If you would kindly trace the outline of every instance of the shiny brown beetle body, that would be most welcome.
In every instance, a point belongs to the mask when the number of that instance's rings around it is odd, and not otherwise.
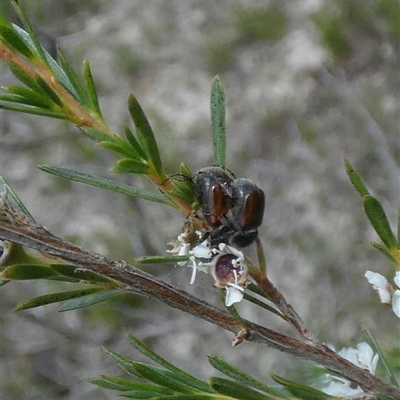
[[[239,247],[246,247],[255,241],[258,236],[258,227],[262,224],[265,204],[265,196],[263,191],[250,180],[242,178],[235,178],[233,174],[226,170],[220,167],[209,167],[201,170],[196,174],[193,180],[197,201],[199,205],[200,217],[206,220],[212,228],[209,233],[211,244],[215,246],[221,243],[230,243]]]

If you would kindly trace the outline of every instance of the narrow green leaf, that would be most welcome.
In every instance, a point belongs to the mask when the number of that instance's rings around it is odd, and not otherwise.
[[[123,158],[125,159],[118,160],[116,164],[110,171],[114,173],[124,173],[145,174],[149,174],[150,172],[150,167],[146,164],[141,161],[138,161],[134,159],[130,158]]]
[[[70,291],[55,293],[53,293],[41,296],[19,303],[14,309],[14,311],[19,311],[37,307],[55,303],[81,297],[87,295],[99,292],[100,291],[105,289],[102,288],[89,288],[85,289]]]
[[[21,201],[16,194],[6,182],[3,178],[4,177],[0,176],[0,193],[8,194],[7,195],[7,199],[12,207],[21,212],[31,221],[29,222],[34,222],[33,218],[27,209]]]
[[[43,265],[29,264],[16,264],[8,267],[0,273],[0,277],[4,279],[17,280],[24,280],[43,279],[52,277],[58,275],[55,271],[50,268]]]
[[[351,164],[347,158],[344,159],[345,164],[345,168],[348,176],[350,180],[354,187],[362,197],[366,196],[370,194],[364,183],[361,178],[358,174],[354,169]]]
[[[141,377],[137,371],[133,368],[133,361],[114,352],[103,346],[102,345],[102,349],[109,355],[118,362],[119,366],[126,372],[129,374],[138,378],[142,378]]]
[[[114,141],[115,137],[119,137],[116,135],[114,137],[107,134],[96,129],[88,127],[80,127],[80,129],[90,136],[92,138],[99,142],[103,142],[110,141],[110,142]]]
[[[35,79],[28,74],[16,64],[9,62],[8,64],[10,69],[16,78],[18,79],[28,87],[33,90],[37,92],[41,90]]]
[[[384,210],[382,206],[378,200],[372,196],[364,196],[364,209],[369,220],[370,220],[371,224],[382,241],[391,252],[396,253],[398,248],[398,245],[395,237],[392,231],[386,215]]]
[[[188,166],[184,163],[182,162],[180,166],[180,172],[187,180],[192,181],[193,175],[191,171]]]
[[[97,143],[102,147],[114,151],[127,157],[131,159],[138,160],[136,161],[143,164],[143,160],[137,156],[137,154],[128,143],[125,142],[119,143],[116,141],[111,141],[107,140],[109,141],[104,141]]]
[[[111,378],[109,377],[104,377],[104,376],[100,378],[90,378],[86,379],[86,381],[97,386],[107,389],[115,390],[124,391],[132,390],[132,387],[128,387],[124,385],[113,382],[106,378]]]
[[[195,393],[196,391],[191,386],[189,380],[187,384],[177,380],[175,375],[169,371],[156,367],[146,364],[138,362],[134,362],[133,367],[139,374],[141,376],[145,379],[159,385],[170,389],[179,393]]]
[[[394,255],[383,245],[379,243],[374,242],[370,242],[371,246],[378,250],[391,260],[395,265],[399,265],[399,263],[400,261],[396,259]]]
[[[86,59],[83,63],[83,75],[86,88],[89,99],[92,106],[91,108],[95,111],[97,115],[103,119],[101,110],[99,104],[98,97],[89,63]]]
[[[58,96],[53,90],[41,76],[37,75],[36,74],[35,79],[35,80],[42,90],[43,94],[47,95],[49,99],[51,99],[52,102],[60,107],[64,106],[61,100]]]
[[[73,310],[75,309],[87,307],[116,297],[126,293],[126,292],[119,289],[107,290],[103,289],[96,293],[67,301],[59,308],[60,312]]]
[[[147,256],[145,257],[141,257],[134,260],[137,262],[143,264],[156,264],[169,263],[173,263],[185,261],[189,261],[190,256]]]
[[[131,116],[136,128],[136,132],[141,146],[145,150],[148,157],[151,161],[153,165],[156,172],[160,174],[162,173],[162,165],[158,147],[151,127],[149,122],[140,105],[136,98],[132,95],[130,95],[128,101],[128,106]]]
[[[159,394],[170,395],[174,394],[175,392],[169,389],[156,385],[131,381],[117,377],[109,376],[101,376],[101,378],[97,378],[85,379],[89,382],[105,388],[123,391],[126,392],[131,391],[129,392],[138,391],[147,392],[155,396]]]
[[[190,386],[201,391],[212,392],[207,383],[199,379],[198,379],[182,370],[167,361],[152,351],[140,341],[132,335],[126,332],[127,339],[132,343],[134,347],[144,355],[155,362],[173,373],[176,377],[180,377],[183,382],[188,382]]]
[[[123,392],[120,396],[128,398],[133,398],[137,400],[144,400],[148,399],[159,400],[232,400],[230,399],[223,399],[219,396],[214,395],[210,394],[184,394],[166,395],[162,395],[154,397],[146,397],[142,395],[145,395],[139,392],[135,392],[135,394],[131,396],[128,394],[131,392]]]
[[[48,63],[42,47],[35,33],[30,24],[29,20],[25,14],[22,8],[16,0],[11,0],[11,3],[16,11],[28,34],[39,57],[48,65]]]
[[[223,379],[225,378],[212,377],[209,381],[210,386],[219,393],[224,394],[222,395],[233,397],[234,399],[251,400],[264,400],[273,399],[250,388],[237,383],[231,380]]]
[[[213,150],[214,164],[220,166],[224,167],[226,162],[226,143],[225,120],[225,98],[222,83],[218,75],[213,80],[211,90],[211,122],[212,128]]]
[[[110,278],[100,275],[88,270],[83,270],[79,268],[74,265],[58,264],[50,264],[51,268],[60,274],[69,277],[75,278],[86,281],[94,283],[105,284],[103,283],[110,284],[117,284],[118,282]]]
[[[399,387],[399,385],[386,360],[385,357],[378,344],[367,327],[363,325],[362,328],[364,334],[368,343],[371,347],[373,351],[379,355],[379,358],[378,363],[379,363],[389,379],[391,384],[394,386]]]
[[[39,166],[40,169],[44,171],[60,177],[94,186],[100,187],[104,189],[136,197],[166,205],[173,205],[169,200],[169,199],[162,195],[139,189],[133,187],[110,179],[96,176],[85,174],[67,169],[51,166]]]
[[[7,87],[7,88],[10,93],[20,96],[17,98],[7,97],[6,95],[0,94],[0,100],[17,102],[19,104],[25,104],[31,106],[38,107],[44,109],[49,110],[53,107],[53,103],[46,98],[43,94],[38,93],[29,88],[21,87],[23,86],[17,86],[11,85]]]
[[[179,181],[176,179],[174,179],[174,183],[178,190],[174,190],[169,193],[172,194],[177,197],[181,198],[190,203],[196,202],[196,198],[193,185],[189,181],[185,180],[183,181]]]
[[[297,396],[303,400],[324,400],[335,399],[334,397],[330,396],[323,392],[305,385],[286,379],[272,373],[269,373],[273,380],[282,385],[291,393]]]
[[[124,125],[124,133],[132,148],[139,158],[146,160],[147,158],[145,150],[144,150],[136,139],[133,133],[128,126]]]
[[[12,111],[20,112],[24,113],[37,115],[49,117],[52,118],[69,120],[69,116],[58,112],[54,112],[43,108],[38,107],[21,105],[17,104],[13,104],[1,102],[0,105],[0,109],[4,109]]]
[[[85,105],[89,103],[89,100],[85,91],[77,75],[71,66],[69,62],[63,52],[58,48],[58,58],[61,65],[66,76],[70,83],[67,88],[70,92],[81,104]],[[70,89],[72,85],[73,90]]]
[[[2,38],[1,41],[5,43],[16,50],[27,58],[30,59],[34,56],[31,50],[20,37],[15,30],[10,22],[5,19],[4,17],[0,16],[0,34]]]
[[[244,384],[260,390],[273,395],[279,396],[283,399],[288,399],[291,397],[282,393],[282,392],[270,387],[255,379],[249,375],[240,370],[218,357],[212,355],[208,355],[207,357],[210,364],[216,369],[231,378]]]
[[[136,390],[132,390],[134,391],[126,391],[119,394],[119,396],[123,397],[124,398],[132,398],[136,400],[146,400],[150,399],[157,400],[172,400],[176,398],[176,395],[174,395],[165,391],[165,393],[157,391],[149,392],[151,391]]]

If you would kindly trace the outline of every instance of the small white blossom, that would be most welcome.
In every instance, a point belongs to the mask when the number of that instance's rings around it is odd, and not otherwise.
[[[378,362],[379,356],[378,354],[374,354],[372,349],[367,343],[363,342],[357,345],[357,348],[345,348],[338,352],[338,354],[360,368],[368,370],[371,374],[375,374],[376,367]],[[329,374],[325,374],[322,379],[322,386],[320,389],[327,394],[334,396],[339,396],[341,397],[358,395],[363,393],[362,389],[346,379],[341,377]]]
[[[374,289],[378,292],[381,302],[387,304],[391,304],[394,312],[396,316],[400,318],[400,290],[398,289],[395,290],[391,284],[387,280],[383,275],[370,271],[365,272],[365,276],[370,284],[372,284]],[[400,288],[400,271],[397,271],[395,275],[394,280],[395,284]]]
[[[245,258],[242,252],[224,243],[219,244],[218,248],[212,248],[209,238],[205,240],[191,249],[188,237],[189,233],[184,233],[178,236],[177,240],[171,243],[175,247],[171,250],[166,251],[176,255],[190,255],[189,261],[183,261],[178,263],[179,267],[190,263],[193,269],[190,284],[194,283],[196,276],[198,270],[212,275],[215,280],[215,285],[220,289],[226,289],[225,305],[229,306],[242,300],[244,296],[244,292],[247,281],[248,272],[247,267],[244,263]],[[203,235],[199,232],[195,233],[200,237]]]

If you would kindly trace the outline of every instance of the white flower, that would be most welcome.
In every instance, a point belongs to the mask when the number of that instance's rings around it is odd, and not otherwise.
[[[394,312],[396,316],[400,318],[400,290],[398,289],[395,290],[391,284],[387,280],[383,275],[370,271],[365,272],[365,276],[370,284],[372,284],[374,289],[378,292],[380,299],[382,303],[391,304]],[[394,281],[400,289],[400,270],[395,273]]]
[[[190,261],[183,261],[178,263],[179,267],[190,263],[193,269],[190,284],[193,284],[196,278],[197,270],[211,274],[215,280],[215,286],[226,291],[225,303],[228,307],[237,302],[239,302],[243,299],[248,273],[247,267],[244,263],[245,258],[242,252],[233,247],[227,245],[223,243],[219,244],[218,248],[212,248],[209,238],[205,240],[191,249],[190,246],[188,233],[184,233],[178,236],[177,240],[171,243],[175,247],[171,250],[166,251],[176,255],[190,255]],[[199,232],[195,233],[200,237],[203,235]]]
[[[360,368],[368,370],[371,374],[375,374],[376,367],[378,362],[379,356],[378,354],[374,354],[372,349],[367,343],[364,342],[357,344],[357,348],[345,348],[338,352],[338,354]],[[325,374],[322,379],[322,391],[332,396],[339,396],[341,397],[358,395],[363,393],[362,389],[346,379],[341,377],[328,374]]]
[[[213,249],[213,251],[216,255],[211,262],[208,263],[208,267],[209,271],[214,278],[216,287],[226,290],[225,305],[228,307],[235,303],[239,302],[243,299],[245,287],[247,285],[248,269],[244,262],[245,258],[242,252],[221,242],[219,245],[219,249]]]

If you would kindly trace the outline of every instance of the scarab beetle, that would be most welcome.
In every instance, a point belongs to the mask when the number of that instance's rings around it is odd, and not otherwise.
[[[263,191],[250,180],[242,178],[235,178],[233,174],[227,170],[220,167],[208,167],[199,171],[193,179],[197,201],[199,204],[200,217],[206,220],[212,228],[209,233],[211,244],[215,246],[220,243],[230,243],[240,247],[246,247],[256,240],[258,236],[258,232],[257,228],[261,225],[263,218],[265,203],[265,196]]]
[[[234,179],[234,176],[228,171],[220,167],[215,166],[213,167],[208,167],[201,170],[194,176],[193,181],[197,201],[199,205],[199,216],[207,221],[211,227],[216,227],[222,224],[225,217],[229,210],[229,205],[231,201],[230,190],[230,186]]]

